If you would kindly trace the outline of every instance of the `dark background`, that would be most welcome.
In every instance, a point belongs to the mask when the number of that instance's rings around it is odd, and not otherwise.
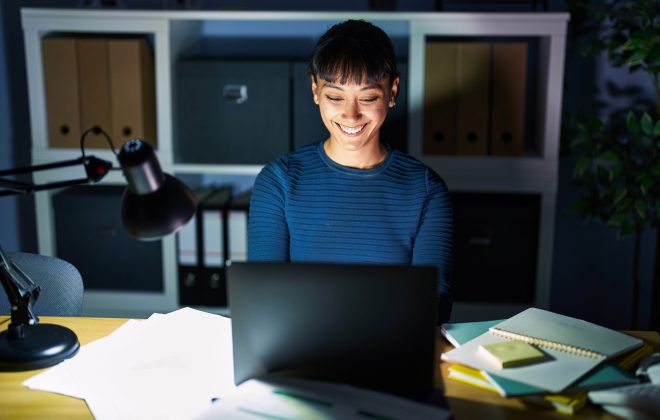
[[[578,197],[579,191],[571,185],[570,177],[574,159],[570,154],[563,154],[560,160],[552,276],[551,310],[617,328],[628,328],[630,316],[633,243],[631,238],[618,240],[614,231],[599,223],[583,223],[577,215],[568,211],[567,206]],[[20,7],[67,8],[78,7],[79,0],[0,0],[0,169],[30,165],[31,138],[23,37],[20,20]],[[640,86],[648,97],[652,97],[652,87],[642,74],[629,74],[627,69],[612,69],[604,59],[584,58],[575,52],[569,51],[566,58],[564,109],[571,111],[595,112],[597,100],[617,101],[611,95],[614,90],[608,83],[621,87]],[[309,2],[301,0],[232,0],[187,0],[189,4],[206,9],[341,11],[367,11],[375,4],[393,5],[394,10],[422,12],[436,10],[436,2],[431,0],[385,1],[378,2],[343,0]],[[33,196],[19,197],[0,197],[0,245],[7,251],[37,252],[36,227]],[[655,231],[644,232],[642,240],[641,268],[643,297],[640,310],[641,328],[646,328],[649,314],[650,284],[654,269]],[[492,4],[470,5],[445,1],[445,11],[532,11],[528,4]],[[183,7],[178,0],[124,0],[119,2],[126,9],[158,9]],[[549,1],[549,11],[565,11],[565,6],[562,1]]]

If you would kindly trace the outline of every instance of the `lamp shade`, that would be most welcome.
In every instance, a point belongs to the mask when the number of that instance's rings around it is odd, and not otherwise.
[[[163,173],[153,150],[149,144],[135,138],[126,143],[122,148],[118,156],[121,167],[128,184],[122,198],[121,209],[123,227],[128,234],[139,240],[156,240],[179,230],[191,219],[195,212],[196,204],[193,193],[183,182],[168,174]]]

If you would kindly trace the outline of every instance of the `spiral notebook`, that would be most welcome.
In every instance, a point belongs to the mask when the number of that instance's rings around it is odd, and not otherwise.
[[[603,361],[630,351],[642,345],[644,341],[619,332],[578,319],[535,308],[530,308],[511,318],[493,326],[485,333],[459,347],[442,355],[443,360],[462,364],[507,378],[544,389],[550,392],[560,392],[597,366]],[[478,351],[480,345],[501,342],[512,339],[523,340],[536,346],[546,354],[546,358],[540,362],[530,365],[500,369]]]

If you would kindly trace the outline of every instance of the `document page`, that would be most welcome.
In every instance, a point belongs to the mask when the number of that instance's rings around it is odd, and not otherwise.
[[[27,380],[23,384],[30,388],[63,394],[85,400],[96,419],[175,419],[192,418],[210,408],[212,400],[234,391],[233,359],[231,322],[228,318],[188,308],[184,308],[168,314],[156,314],[145,320],[131,320],[108,336],[81,347],[77,355]]]

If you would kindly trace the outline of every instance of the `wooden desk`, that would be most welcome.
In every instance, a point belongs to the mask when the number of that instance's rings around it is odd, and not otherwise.
[[[581,410],[577,416],[569,417],[537,405],[526,403],[516,398],[503,398],[494,393],[476,388],[447,378],[447,363],[441,362],[437,385],[445,390],[445,394],[456,419],[511,419],[550,418],[567,420],[572,419],[617,419],[593,406],[588,406]],[[31,390],[21,385],[23,381],[44,370],[35,370],[26,372],[0,373],[0,419],[88,419],[93,418],[84,401],[53,393]],[[86,344],[109,334],[125,323],[128,319],[112,318],[83,318],[41,317],[41,323],[53,323],[69,327],[76,332],[82,345]],[[660,334],[653,332],[634,332],[633,334],[653,344],[660,351]],[[438,334],[437,345],[440,353],[452,347]],[[0,330],[7,329],[8,317],[0,317]]]

